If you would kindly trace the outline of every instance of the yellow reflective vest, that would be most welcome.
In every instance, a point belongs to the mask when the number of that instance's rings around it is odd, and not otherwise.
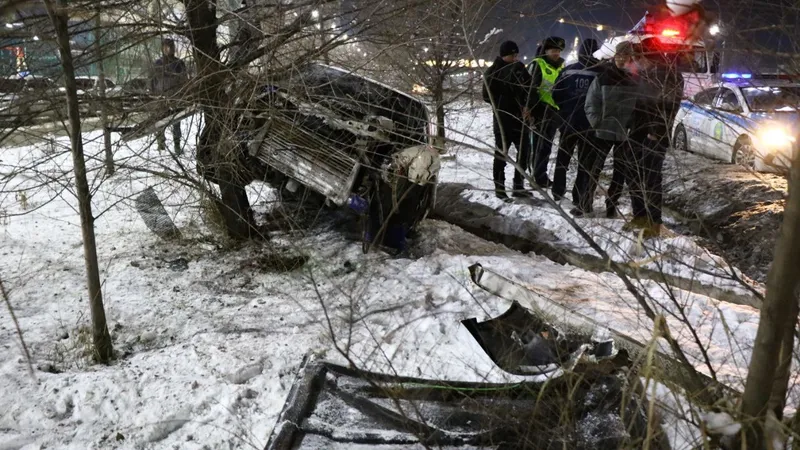
[[[559,109],[554,100],[552,95],[555,83],[559,75],[563,68],[563,65],[557,68],[553,68],[543,57],[532,60],[537,63],[542,73],[542,83],[538,87],[539,100],[557,109]]]

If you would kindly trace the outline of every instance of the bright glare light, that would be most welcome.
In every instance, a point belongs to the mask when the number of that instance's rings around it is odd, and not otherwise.
[[[775,148],[788,146],[796,140],[785,128],[778,126],[772,126],[760,130],[758,134],[759,140],[761,144],[770,149],[775,149]]]
[[[604,27],[603,25],[598,25],[596,28],[597,31],[603,31]]]
[[[313,10],[312,13],[312,17],[315,19],[319,18],[320,13],[319,12],[318,10]]]
[[[709,32],[712,36],[717,35],[721,32],[719,25],[715,24],[716,25],[712,25],[709,29]]]
[[[558,21],[558,22],[563,24],[564,22],[565,24],[565,20],[564,18],[560,18]]]
[[[33,40],[36,41],[40,40],[39,39],[39,37],[37,36],[33,36]]]
[[[680,33],[678,30],[670,29],[665,29],[662,31],[662,35],[668,37],[674,37],[680,35]]]
[[[13,28],[13,24],[9,23],[7,23],[5,24],[6,28]]]
[[[422,49],[425,50],[423,51],[427,53],[429,50],[429,49],[430,48],[426,47]]]

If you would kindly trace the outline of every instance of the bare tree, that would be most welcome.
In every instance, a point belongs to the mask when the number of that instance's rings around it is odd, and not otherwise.
[[[764,442],[763,435],[764,420],[769,410],[773,411],[777,417],[782,417],[788,385],[793,345],[798,312],[797,288],[800,281],[796,276],[796,268],[800,266],[800,196],[797,190],[800,182],[800,162],[795,159],[791,173],[789,197],[787,201],[780,235],[775,247],[775,257],[770,270],[767,283],[767,294],[761,310],[761,317],[748,373],[746,387],[742,399],[742,412],[745,417],[757,419],[747,436],[748,444],[760,445]]]
[[[435,115],[437,147],[443,148],[446,135],[446,107],[466,95],[471,95],[476,74],[472,55],[477,46],[476,34],[488,11],[493,7],[495,3],[466,0],[439,0],[421,3],[412,0],[404,4],[402,12],[391,22],[391,26],[376,31],[375,43],[381,49],[378,61],[383,67],[388,67],[392,74],[398,77],[403,88],[418,88],[417,94],[423,94],[430,97]]]
[[[104,309],[95,238],[94,221],[92,210],[92,195],[89,188],[86,171],[86,163],[83,148],[83,137],[81,133],[81,120],[73,60],[70,43],[70,34],[68,26],[69,15],[63,3],[54,4],[51,0],[45,0],[45,5],[56,35],[64,76],[71,148],[81,224],[92,324],[92,332],[95,354],[98,361],[105,363],[113,359],[113,348]]]

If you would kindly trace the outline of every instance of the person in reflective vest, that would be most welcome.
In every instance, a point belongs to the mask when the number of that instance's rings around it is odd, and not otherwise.
[[[553,98],[553,89],[557,79],[564,65],[564,60],[561,55],[565,45],[564,40],[559,37],[549,37],[542,42],[543,56],[536,57],[529,67],[532,78],[532,82],[527,103],[530,119],[533,125],[536,143],[534,152],[532,172],[534,182],[541,188],[550,188],[552,183],[547,173],[547,167],[555,134],[560,124],[558,112],[558,107]]]

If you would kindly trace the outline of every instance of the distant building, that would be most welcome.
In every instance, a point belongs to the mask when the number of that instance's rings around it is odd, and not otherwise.
[[[46,12],[41,2],[31,1],[13,10],[0,20],[0,77],[26,72],[56,79],[62,73],[59,53],[52,28],[46,18]],[[99,71],[96,55],[96,39],[100,36],[103,52],[103,65],[106,76],[120,82],[135,77],[141,72],[146,69],[160,52],[160,41],[157,36],[142,43],[131,44],[122,33],[129,33],[129,28],[122,27],[118,29],[104,27],[99,35],[95,30],[96,22],[85,17],[78,17],[70,19],[71,45],[77,74],[83,76],[97,76]],[[119,18],[101,17],[101,24],[108,23],[114,24],[119,23]]]

